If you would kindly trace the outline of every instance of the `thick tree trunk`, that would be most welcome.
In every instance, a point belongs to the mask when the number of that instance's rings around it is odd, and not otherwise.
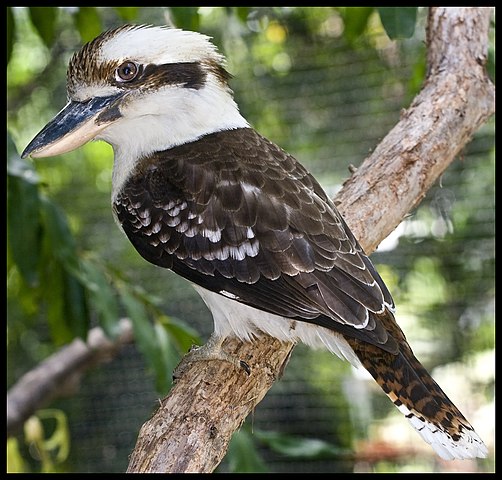
[[[403,111],[399,122],[344,185],[335,200],[341,213],[367,253],[371,252],[402,220],[409,211],[417,205],[431,186],[465,146],[473,134],[494,112],[494,87],[486,75],[485,66],[487,58],[488,31],[492,8],[430,8],[427,31],[428,61],[428,75],[422,90],[407,110]],[[242,343],[235,340],[227,341],[225,348],[249,365],[251,373],[247,375],[244,370],[230,367],[226,361],[193,362],[184,372],[152,418],[143,425],[135,448],[131,455],[128,472],[212,472],[224,457],[232,435],[267,392],[286,364],[293,347],[264,335],[253,343]]]

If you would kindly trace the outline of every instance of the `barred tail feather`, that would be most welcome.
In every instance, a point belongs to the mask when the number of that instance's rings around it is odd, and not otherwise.
[[[401,343],[399,352],[395,355],[384,351],[378,347],[352,339],[347,339],[361,362],[395,405],[405,416],[422,437],[424,441],[431,445],[434,450],[442,459],[463,459],[479,457],[483,458],[487,456],[488,452],[487,448],[474,429],[415,357],[407,344]]]
[[[415,429],[420,434],[424,441],[431,445],[437,454],[445,460],[474,458],[476,457],[485,458],[488,453],[487,448],[481,439],[468,423],[460,430],[460,434],[452,434],[431,422],[416,411],[410,411],[405,405],[394,402],[397,407],[408,419],[411,424]],[[388,394],[389,398],[393,397]]]

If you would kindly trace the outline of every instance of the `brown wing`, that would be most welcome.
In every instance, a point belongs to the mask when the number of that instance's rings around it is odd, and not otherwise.
[[[227,291],[242,303],[280,315],[317,324],[374,344],[391,352],[397,352],[397,344],[378,321],[378,315],[393,307],[393,301],[385,285],[332,203],[315,179],[295,159],[251,129],[237,129],[208,135],[197,141],[161,152],[143,160],[114,203],[115,212],[122,227],[140,254],[152,263],[172,269],[188,279],[215,292]]]

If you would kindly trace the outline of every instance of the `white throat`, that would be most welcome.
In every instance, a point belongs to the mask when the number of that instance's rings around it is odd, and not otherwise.
[[[208,75],[206,86],[199,90],[170,86],[139,98],[120,108],[123,117],[104,130],[97,139],[101,139],[112,145],[115,157],[112,179],[112,201],[114,201],[138,160],[154,152],[166,150],[176,146],[194,141],[207,134],[225,130],[250,127],[248,123],[239,112],[238,107],[231,95],[230,90],[224,89],[217,80]]]

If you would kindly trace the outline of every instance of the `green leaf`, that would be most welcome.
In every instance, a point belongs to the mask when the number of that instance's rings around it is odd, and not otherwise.
[[[391,39],[402,38],[409,38],[413,36],[415,28],[418,7],[379,7],[377,10],[379,11],[381,22],[387,34]]]
[[[172,337],[168,334],[162,325],[156,322],[154,325],[154,330],[156,335],[159,351],[160,358],[156,365],[156,388],[159,393],[164,395],[167,394],[171,387],[173,372],[180,360],[180,356],[177,352],[172,341]]]
[[[22,456],[20,452],[19,444],[17,439],[13,437],[9,437],[7,440],[6,471],[6,473],[25,473],[28,471]]]
[[[277,432],[273,432],[255,431],[254,433],[259,440],[276,452],[288,457],[294,458],[311,459],[315,459],[338,458],[347,454],[347,451],[325,441],[317,439],[305,438],[301,438]]]
[[[76,336],[85,339],[89,326],[89,317],[87,301],[85,289],[81,282],[65,269],[63,278],[64,282],[64,308],[63,312],[68,320],[69,326],[73,336]]]
[[[8,135],[7,140],[8,149],[7,170],[8,175],[7,188],[7,239],[12,258],[17,266],[24,281],[32,287],[38,283],[38,269],[41,247],[41,238],[42,232],[41,227],[38,182],[38,178],[35,171],[29,163],[18,156],[10,135]]]
[[[200,7],[170,7],[170,10],[175,26],[179,28],[190,30],[199,31],[199,26],[200,20],[198,11]]]
[[[141,302],[137,300],[128,288],[124,285],[119,285],[120,298],[132,323],[136,344],[154,373],[156,378],[156,388],[159,393],[164,394],[169,390],[172,376],[173,361],[169,354],[173,349],[166,334],[160,329],[155,329],[149,319],[144,306]]]
[[[55,459],[57,463],[63,462],[69,457],[71,440],[67,416],[62,410],[56,409],[45,409],[37,411],[37,415],[41,420],[49,419],[56,423],[51,435],[43,440],[43,448],[48,451],[55,452]]]
[[[102,31],[102,22],[96,7],[79,7],[79,8],[74,17],[76,26],[80,34],[81,40],[84,42],[89,42],[99,35]]]
[[[140,349],[151,361],[151,363],[154,363],[156,345],[156,335],[152,325],[149,320],[144,307],[139,301],[132,296],[128,289],[123,286],[119,288],[120,299],[126,310],[128,316],[132,322],[133,325],[136,342]]]
[[[26,182],[36,186],[39,184],[39,179],[38,175],[30,162],[21,158],[18,154],[15,146],[10,135],[8,133],[7,140],[7,151],[8,155],[7,164],[7,171],[9,176],[14,177],[18,177]]]
[[[65,216],[61,212],[58,207],[45,197],[41,197],[40,208],[44,237],[44,255],[40,263],[43,270],[43,277],[44,281],[41,287],[43,291],[43,296],[47,303],[47,318],[51,331],[52,336],[56,344],[62,344],[71,340],[76,336],[85,337],[88,326],[88,318],[87,299],[84,288],[80,280],[82,276],[80,265],[80,260],[77,254],[75,243]]]
[[[347,41],[351,44],[361,36],[364,32],[369,18],[374,9],[373,7],[345,7],[341,14],[344,21],[344,35]]]
[[[414,61],[408,81],[407,90],[408,104],[420,90],[423,84],[426,74],[426,68],[425,49],[415,56]]]
[[[8,206],[8,233],[9,251],[22,277],[29,285],[34,286],[40,281],[39,269],[42,269],[43,282],[40,286],[47,304],[47,319],[55,344],[62,344],[70,340],[75,336],[83,336],[87,329],[88,318],[85,291],[73,274],[80,269],[74,240],[65,217],[47,198],[40,196],[38,186],[38,176],[29,163],[18,156],[11,139],[8,136]]]
[[[196,330],[189,326],[184,322],[173,317],[161,316],[158,319],[159,322],[171,338],[179,352],[183,354],[187,352],[193,344],[200,344],[201,340],[199,335]]]
[[[243,23],[246,23],[247,20],[251,9],[250,7],[231,7],[235,13],[237,18]]]
[[[55,345],[62,345],[71,341],[74,337],[71,330],[70,324],[70,320],[65,313],[65,297],[64,293],[65,287],[65,273],[60,262],[56,261],[49,261],[44,265],[45,269],[44,281],[42,285],[42,294],[47,306],[46,310],[47,322],[49,326],[52,339]]]
[[[17,177],[9,176],[7,184],[7,236],[12,258],[17,266],[24,281],[33,288],[38,282],[38,266],[41,244],[41,232],[39,214],[39,203],[37,187]]]
[[[65,216],[55,204],[45,197],[41,197],[41,211],[45,233],[51,253],[70,271],[79,271],[79,259],[76,252],[76,244]]]
[[[495,83],[496,68],[495,67],[495,51],[494,46],[490,43],[489,47],[488,48],[488,56],[486,66],[488,74],[493,83]]]
[[[137,19],[140,8],[132,6],[134,7],[128,6],[130,7],[114,7],[115,10],[122,19],[123,20],[127,22],[133,21],[133,20]]]
[[[58,7],[29,7],[29,13],[31,21],[45,45],[49,48],[51,47],[55,39],[56,33],[55,27],[58,11]]]
[[[93,265],[91,261],[85,260],[81,261],[82,274],[80,278],[86,287],[88,292],[88,304],[92,306],[96,310],[99,317],[100,323],[106,333],[109,337],[114,338],[119,332],[119,304],[114,290],[109,283],[106,277],[102,271]]]
[[[226,457],[229,463],[229,470],[233,473],[253,473],[268,472],[269,470],[258,452],[252,437],[248,431],[244,429],[241,429],[233,434]]]
[[[7,36],[6,41],[7,63],[8,65],[12,53],[15,36],[15,28],[16,30],[15,19],[11,7],[7,7],[7,17],[6,34]]]
[[[163,361],[161,365],[161,371],[156,373],[157,383],[157,390],[161,393],[167,393],[170,387],[170,380],[174,370],[180,361],[181,356],[186,354],[194,344],[201,344],[200,338],[196,331],[183,322],[161,314],[156,320],[154,327]]]

